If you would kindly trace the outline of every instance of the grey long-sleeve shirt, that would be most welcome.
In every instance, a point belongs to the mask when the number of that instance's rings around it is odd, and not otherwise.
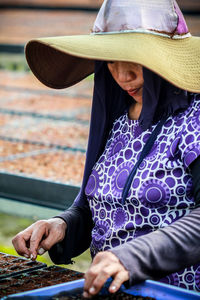
[[[111,250],[120,260],[129,272],[130,276],[130,283],[131,285],[142,280],[151,279],[157,280],[162,278],[169,274],[180,270],[200,262],[200,208],[196,208],[190,214],[175,222],[169,226],[133,240],[123,245],[123,247],[117,247]]]

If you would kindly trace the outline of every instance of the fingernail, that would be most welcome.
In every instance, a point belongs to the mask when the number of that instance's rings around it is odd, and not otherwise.
[[[89,294],[87,292],[83,292],[83,296],[84,298],[88,298]]]
[[[95,288],[93,287],[92,286],[89,290],[89,293],[93,294],[95,292]]]
[[[29,258],[29,255],[26,254],[22,255],[26,258]]]
[[[36,256],[32,254],[31,253],[30,258],[31,260],[35,260],[36,258]]]
[[[111,285],[110,290],[114,292],[115,290],[116,292],[116,286],[112,286]]]
[[[42,248],[41,247],[38,251],[39,256],[40,255],[43,255],[45,252],[46,251]]]

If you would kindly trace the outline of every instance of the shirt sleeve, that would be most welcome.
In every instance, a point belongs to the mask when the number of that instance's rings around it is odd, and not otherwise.
[[[195,202],[198,206],[200,203],[200,156],[190,165],[191,175],[192,173],[193,187],[193,191]]]
[[[56,264],[67,264],[72,263],[72,259],[87,250],[90,244],[91,240],[91,231],[93,227],[93,223],[91,213],[89,207],[86,205],[82,207],[76,206],[72,206],[67,210],[58,216],[55,217],[62,218],[67,224],[67,230],[63,241],[56,244],[50,249],[49,254],[52,261]]]
[[[118,257],[121,262],[129,272],[130,277],[129,284],[131,285],[147,279],[158,280],[174,272],[179,271],[196,263],[200,262],[200,208],[198,207],[190,213],[167,227],[158,230],[144,236],[140,237],[122,245],[108,251],[110,251]]]

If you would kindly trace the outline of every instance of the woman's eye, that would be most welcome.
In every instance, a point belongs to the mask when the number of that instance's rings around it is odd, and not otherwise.
[[[106,63],[111,64],[115,63],[113,62],[115,61],[109,61]]]

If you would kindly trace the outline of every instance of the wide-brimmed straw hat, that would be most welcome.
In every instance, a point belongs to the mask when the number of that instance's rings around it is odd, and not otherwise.
[[[93,28],[93,32],[87,35],[65,36],[34,39],[28,42],[25,50],[27,61],[34,75],[44,84],[49,87],[59,89],[68,87],[75,84],[94,72],[94,60],[113,61],[125,61],[137,63],[142,65],[156,73],[176,86],[182,89],[198,93],[200,92],[200,38],[191,36],[183,16],[175,0],[106,0],[103,4],[98,14]]]

